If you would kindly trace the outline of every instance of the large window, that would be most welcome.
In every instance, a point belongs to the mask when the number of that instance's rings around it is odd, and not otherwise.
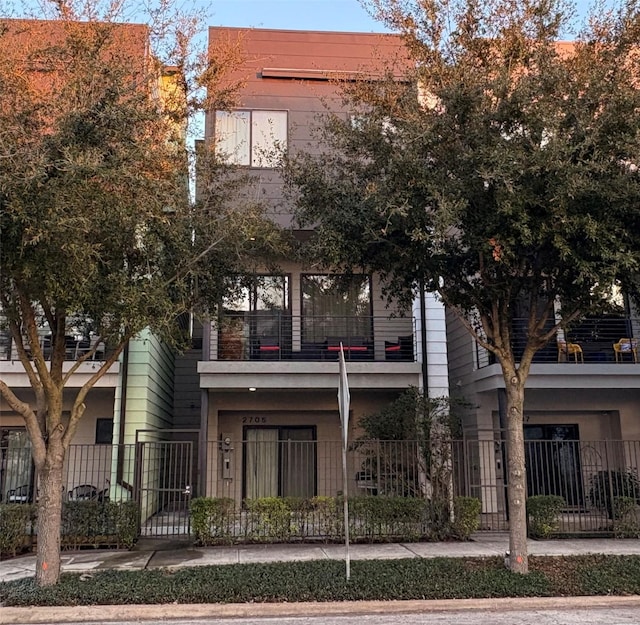
[[[215,121],[216,151],[231,164],[263,168],[271,168],[276,167],[280,159],[281,152],[287,148],[287,111],[267,111],[253,110],[251,111],[217,111]]]
[[[290,351],[291,339],[291,327],[289,311],[289,276],[264,275],[248,277],[240,283],[234,293],[223,302],[223,317],[221,321],[220,358],[225,359],[264,358],[268,357],[278,359]]]
[[[316,427],[310,427],[280,427],[246,428],[244,448],[245,498],[250,499],[268,497],[296,497],[309,498],[315,496],[316,452]]]
[[[301,280],[302,294],[303,342],[319,343],[330,337],[338,337],[348,339],[362,339],[369,342],[372,337],[371,298],[369,277],[364,275],[302,275]]]

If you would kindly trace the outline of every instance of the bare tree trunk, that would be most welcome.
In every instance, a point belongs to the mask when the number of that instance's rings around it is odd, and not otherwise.
[[[523,424],[524,390],[524,383],[515,375],[506,386],[507,406],[507,438],[508,472],[509,535],[509,570],[523,574],[528,573],[528,563],[526,501],[526,472]]]
[[[64,450],[59,440],[48,450],[47,459],[43,468],[39,473],[39,486],[40,490],[38,504],[36,582],[40,586],[54,585],[58,582],[60,574],[60,545],[62,502],[63,498],[62,481],[64,458]]]

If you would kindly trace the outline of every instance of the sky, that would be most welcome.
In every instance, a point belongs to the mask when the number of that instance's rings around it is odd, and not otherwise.
[[[334,30],[360,32],[386,32],[384,26],[370,17],[358,0],[212,0],[209,10],[213,17],[209,21],[211,26],[226,26],[310,30]]]
[[[383,32],[387,30],[383,24],[373,19],[362,6],[359,0],[197,0],[205,3],[210,16],[209,25],[216,26],[225,26],[309,30],[327,30],[361,32]],[[590,0],[575,0],[579,14],[584,14]]]

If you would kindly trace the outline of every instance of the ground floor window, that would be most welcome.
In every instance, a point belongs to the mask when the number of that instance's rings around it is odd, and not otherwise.
[[[304,426],[294,427],[247,427],[244,431],[244,497],[255,498],[278,496],[312,498],[316,493],[316,428]]]
[[[34,473],[29,440],[26,430],[22,428],[0,428],[0,500],[6,503],[25,503],[32,500],[33,484]]]

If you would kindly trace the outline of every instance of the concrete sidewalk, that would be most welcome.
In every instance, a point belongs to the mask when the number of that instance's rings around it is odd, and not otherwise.
[[[141,540],[133,551],[103,551],[99,550],[64,552],[62,558],[63,572],[87,572],[107,569],[124,570],[140,570],[148,568],[173,568],[244,563],[285,562],[333,559],[340,560],[345,558],[344,545],[334,544],[238,545],[201,548],[192,547],[171,541]],[[473,557],[504,556],[508,548],[508,534],[476,534],[471,542],[370,544],[351,545],[350,556],[352,560],[451,557]],[[573,539],[571,540],[529,541],[529,554],[535,556],[552,556],[598,554],[625,555],[640,555],[640,540],[594,539]],[[27,555],[0,562],[0,582],[8,581],[34,576],[36,555]]]

